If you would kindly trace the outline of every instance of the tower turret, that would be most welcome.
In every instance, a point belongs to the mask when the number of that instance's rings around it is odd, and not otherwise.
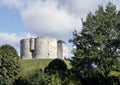
[[[24,59],[32,59],[32,56],[30,50],[30,40],[28,39],[22,39],[20,42],[20,48],[21,58]]]
[[[65,42],[61,40],[58,40],[57,43],[57,54],[58,58],[62,59],[67,58],[68,58],[68,50],[67,46]]]

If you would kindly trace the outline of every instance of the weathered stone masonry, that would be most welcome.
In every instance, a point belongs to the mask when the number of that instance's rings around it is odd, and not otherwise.
[[[66,43],[64,41],[60,40],[57,41],[56,39],[52,38],[38,37],[38,38],[22,39],[20,42],[20,49],[21,53],[19,54],[21,54],[21,58],[24,59],[34,59],[32,58],[39,59],[52,59],[59,58],[61,59],[68,58],[68,49]]]

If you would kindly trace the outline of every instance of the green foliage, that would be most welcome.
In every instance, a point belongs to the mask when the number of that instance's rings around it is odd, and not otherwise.
[[[28,77],[23,78],[22,76],[17,79],[16,78],[15,85],[61,85],[61,81],[62,82],[60,78],[57,74],[48,75],[41,70],[42,69],[38,69],[34,70],[34,74],[33,72],[32,74],[27,76]]]
[[[39,69],[34,72],[36,73],[34,73],[30,76],[29,77],[29,81],[28,79],[29,85],[43,85],[47,84],[47,80],[46,82],[47,78],[47,75],[41,70]]]
[[[86,21],[83,21],[83,28],[81,32],[82,33],[79,33],[76,31],[73,32],[73,39],[70,40],[76,48],[73,52],[74,56],[72,62],[71,60],[72,67],[72,71],[75,75],[75,77],[80,79],[83,80],[83,84],[88,85],[91,83],[91,84],[102,85],[100,84],[107,85],[114,85],[113,82],[108,82],[112,80],[108,76],[111,71],[115,71],[120,72],[120,65],[117,64],[117,62],[120,62],[119,60],[120,58],[120,12],[116,10],[116,8],[112,3],[108,3],[108,4],[105,9],[101,6],[99,6],[99,9],[93,14],[90,12],[87,16]],[[105,82],[108,81],[107,83]],[[118,82],[120,81],[115,81]],[[97,81],[99,82],[96,82]]]
[[[53,59],[55,60],[51,61],[45,69],[45,73],[49,76],[51,83],[50,81],[48,85],[75,85],[76,84],[81,85],[80,82],[77,81],[76,83],[76,80],[71,77],[71,72],[70,72],[68,68],[67,70],[67,65],[66,64],[63,60],[59,59]]]
[[[50,74],[57,72],[63,72],[67,70],[67,66],[65,62],[63,60],[59,59],[53,59],[55,60],[51,61],[45,69],[45,73],[46,72]]]
[[[26,76],[24,73],[18,77],[15,81],[15,85],[75,85],[76,83],[76,81],[72,79],[70,75],[69,74],[70,71],[67,70],[67,68],[65,68],[64,69],[64,72],[62,68],[62,71],[59,71],[59,69],[54,68],[54,66],[53,64],[57,63],[56,61],[60,62],[61,63],[62,61],[62,65],[63,67],[64,63],[65,65],[64,67],[66,67],[66,65],[64,62],[63,60],[56,59],[52,61],[50,60],[42,59],[38,59],[40,60],[21,60],[23,66],[24,66],[23,70],[26,66],[28,66],[27,68],[29,69],[31,65],[34,66],[34,68],[30,70],[23,71],[21,71],[26,73]],[[50,73],[46,72],[46,74],[42,69],[46,66],[46,62],[48,63],[49,60],[49,64],[52,63],[54,63],[51,65],[53,66],[52,68],[50,64],[51,69],[48,69],[55,72]],[[36,63],[39,62],[39,65],[33,63]],[[56,65],[55,66],[57,66],[61,65],[61,64],[58,64]],[[43,68],[41,69],[40,70],[41,64]],[[30,66],[27,64],[31,63],[33,64],[30,64]],[[81,84],[79,82],[79,84],[77,83],[79,85]],[[55,63],[52,62],[54,61]],[[68,61],[67,63],[69,63]],[[27,65],[24,65],[25,64]]]
[[[73,79],[68,77],[68,74],[67,76],[65,75],[63,80],[62,77],[57,73],[56,73],[49,75],[45,73],[43,73],[45,72],[40,69],[37,69],[33,71],[33,73],[25,77],[23,75],[19,77],[19,78],[15,80],[15,84],[13,85],[77,85],[75,84],[81,85],[80,82],[77,81],[77,82]],[[61,74],[62,76],[65,74]]]
[[[47,67],[50,62],[54,60],[52,59],[31,59],[29,60],[20,60],[21,65],[22,69],[21,72],[21,76],[23,76],[19,79],[25,79],[23,78],[22,77],[25,77],[33,73],[35,71],[33,70],[40,69],[40,67],[43,71],[45,67]],[[70,62],[65,60],[64,62],[65,62],[69,70],[70,67],[71,69],[70,63],[69,65]]]
[[[6,79],[13,78],[15,78],[19,73],[21,69],[20,68],[19,57],[17,52],[12,46],[8,45],[4,45],[0,47],[0,76],[1,76]]]
[[[25,78],[22,74],[22,76],[19,76],[19,77],[15,79],[14,84],[15,85],[28,85],[28,81],[26,76]]]
[[[57,74],[51,74],[53,75],[49,75],[49,80],[46,81],[48,81],[48,85],[62,85],[62,81],[59,75]]]
[[[38,69],[34,70],[35,71],[31,74],[30,74],[26,77],[24,77],[22,76],[15,80],[15,85],[46,85],[47,81],[46,83],[47,78],[46,74],[40,69]]]
[[[4,77],[0,76],[0,85],[7,85],[7,81]]]

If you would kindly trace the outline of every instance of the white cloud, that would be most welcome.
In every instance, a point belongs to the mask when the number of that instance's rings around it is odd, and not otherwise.
[[[14,46],[17,50],[19,54],[20,42],[20,40],[23,39],[29,38],[34,37],[32,38],[36,37],[36,36],[30,33],[24,33],[20,34],[12,33],[4,33],[0,32],[0,46],[3,45],[8,44]]]
[[[17,43],[20,41],[21,37],[18,36],[14,33],[11,34],[7,33],[0,33],[0,45],[7,44],[16,45],[17,47]]]
[[[22,5],[22,0],[1,0],[1,4],[5,6],[6,6],[11,9],[11,8],[15,8],[18,9],[22,7],[19,5]]]
[[[120,7],[119,2],[120,4],[120,1],[118,0],[57,0],[59,2],[59,7],[63,9],[64,9],[70,13],[71,13],[77,16],[78,17],[83,18],[87,17],[86,16],[89,12],[93,12],[93,13],[98,9],[98,5],[103,5],[103,6],[107,5],[108,2],[112,2],[114,4],[118,6],[116,7]],[[55,0],[53,0],[55,1],[57,1]]]
[[[36,36],[29,34],[32,33],[40,35],[51,36],[55,37],[62,36],[63,36],[66,34],[70,33],[76,28],[82,29],[82,25],[80,19],[83,18],[85,19],[86,16],[89,11],[91,11],[94,13],[98,6],[98,4],[101,5],[105,5],[108,3],[105,3],[110,1],[117,5],[117,8],[120,9],[120,4],[119,6],[120,1],[118,0],[0,0],[0,6],[4,6],[7,7],[12,10],[18,10],[19,14],[20,14],[26,31],[31,33],[20,34],[10,33],[0,33],[0,45],[5,44],[9,44],[15,46],[18,50],[19,48],[19,43],[20,39],[31,37],[35,37]]]
[[[35,37],[35,35],[29,33],[19,34],[18,35],[15,33],[4,33],[0,32],[0,45],[8,44],[16,46],[20,46],[18,45],[21,39],[28,38]]]
[[[3,5],[8,7],[11,8],[16,9],[14,8],[18,9],[19,12],[22,18],[25,29],[27,32],[36,33],[34,34],[42,35],[55,36],[53,37],[58,36],[62,36],[69,33],[70,32],[72,32],[74,28],[78,28],[81,24],[80,22],[80,18],[76,17],[65,10],[63,9],[59,9],[58,6],[58,2],[53,0],[44,0],[46,1],[40,0],[2,0]]]
[[[72,31],[73,28],[78,27],[78,26],[80,23],[80,21],[75,17],[69,14],[65,11],[61,9],[58,9],[57,7],[57,3],[51,1],[47,1],[45,2],[35,2],[31,7],[31,4],[26,7],[26,9],[22,10],[21,15],[22,13],[22,18],[24,22],[25,27],[26,25],[27,30],[38,34],[45,35],[52,35],[54,36],[59,35],[63,35],[71,31]]]
[[[79,27],[79,29],[83,27],[82,26],[80,19],[83,18],[85,19],[86,16],[89,11],[90,11],[94,12],[97,8],[99,3],[101,6],[102,4],[105,5],[108,3],[105,3],[110,1],[118,5],[118,4],[116,3],[120,1],[110,0],[104,0],[106,1],[97,0],[91,1],[93,0],[2,0],[1,3],[4,6],[6,6],[11,9],[17,9],[20,15],[24,25],[26,31],[29,32],[34,33],[39,35],[43,35],[54,36],[54,37],[59,36],[63,36],[68,33],[73,31],[74,29]]]
[[[98,2],[100,5],[101,3],[99,3],[100,2],[100,0],[93,0],[95,1],[87,0],[56,0],[59,2],[59,6],[63,8],[64,9],[65,9],[71,13],[75,14],[76,16],[80,16],[81,18],[85,16],[83,15],[87,15],[85,14],[89,12],[89,11],[93,11],[97,8],[98,4]]]

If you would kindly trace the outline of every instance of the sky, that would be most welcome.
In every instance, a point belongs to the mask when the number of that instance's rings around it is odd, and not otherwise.
[[[107,2],[112,2],[115,6],[116,4],[117,9],[120,10],[120,0],[0,0],[0,45],[9,44],[15,47],[19,53],[20,45],[20,41],[21,39],[30,38],[32,37],[33,38],[40,36],[51,37],[58,39],[58,40],[61,39],[67,42],[68,43],[69,53],[71,53],[72,45],[68,42],[71,37],[72,39],[72,33],[75,29],[76,30],[80,31],[82,28],[81,18],[83,18],[84,21],[86,16],[89,12],[95,13],[93,12],[98,9],[98,5],[103,5],[103,6],[107,5]]]

